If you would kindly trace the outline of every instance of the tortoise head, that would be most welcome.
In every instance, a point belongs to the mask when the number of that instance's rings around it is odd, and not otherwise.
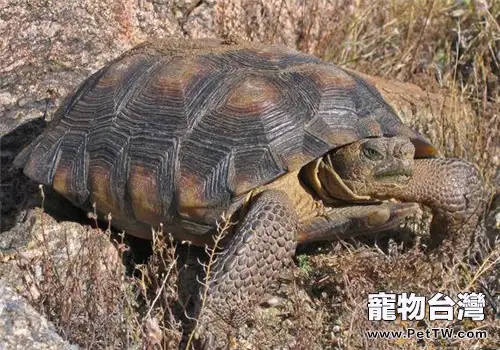
[[[414,165],[415,148],[410,139],[404,136],[384,137],[363,139],[333,150],[316,162],[312,174],[314,178],[313,185],[323,200],[333,199],[351,201],[373,201],[383,197],[387,194],[395,193],[406,186],[412,177]]]
[[[450,239],[456,247],[464,248],[473,236],[484,234],[484,223],[485,191],[484,184],[480,171],[472,164],[460,159],[439,158],[423,159],[418,158],[418,146],[405,136],[362,139],[331,151],[318,160],[316,164],[316,190],[323,200],[339,199],[347,201],[362,201],[371,202],[394,198],[399,201],[423,204],[431,209],[433,215],[430,228],[431,238],[430,247],[437,247],[445,238]]]

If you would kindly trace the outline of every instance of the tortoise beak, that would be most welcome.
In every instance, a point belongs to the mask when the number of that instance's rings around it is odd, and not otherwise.
[[[413,175],[413,159],[411,160],[403,160],[375,169],[374,175],[377,180],[381,182],[387,182],[394,183],[392,182],[403,183],[407,183]]]

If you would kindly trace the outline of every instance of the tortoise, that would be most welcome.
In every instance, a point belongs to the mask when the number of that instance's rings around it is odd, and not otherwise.
[[[423,204],[433,211],[431,234],[436,247],[445,239],[451,242],[471,236],[479,223],[484,186],[479,172],[474,165],[463,160],[439,158],[436,148],[421,134],[405,125],[376,89],[356,73],[282,46],[214,39],[192,40],[167,40],[144,43],[128,51],[93,74],[59,108],[48,128],[16,157],[15,163],[29,178],[52,188],[78,206],[87,210],[94,204],[101,215],[111,214],[113,226],[135,236],[151,239],[151,228],[161,225],[176,238],[199,246],[213,245],[219,217],[223,214],[234,223],[221,247],[222,253],[215,263],[203,308],[199,308],[197,335],[199,347],[207,349],[223,347],[227,343],[226,330],[241,325],[274,279],[292,260],[297,244],[366,234],[396,227]]]

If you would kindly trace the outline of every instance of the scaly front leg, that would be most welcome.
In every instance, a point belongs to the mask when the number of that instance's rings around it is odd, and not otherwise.
[[[250,209],[239,226],[234,236],[224,251],[215,262],[206,295],[202,292],[198,302],[199,312],[196,332],[197,339],[195,349],[226,349],[229,343],[228,334],[232,329],[236,329],[244,323],[271,283],[276,280],[284,268],[292,263],[292,258],[295,252],[298,227],[298,220],[294,209],[286,194],[279,191],[266,191],[254,199]]]
[[[415,203],[380,203],[382,204],[364,205],[355,205],[344,207],[334,208],[330,208],[322,215],[300,225],[298,239],[298,243],[306,243],[316,241],[320,241],[353,238],[360,235],[367,234],[373,234],[378,232],[396,228],[399,224],[403,223],[407,217],[415,215],[419,210],[419,205]]]
[[[445,240],[454,245],[455,251],[464,250],[471,242],[474,236],[484,235],[484,227],[481,222],[484,218],[485,202],[485,191],[482,178],[475,166],[461,159],[442,159],[419,159],[415,160],[413,176],[407,186],[395,194],[396,198],[406,201],[423,203],[432,209],[433,217],[431,224],[431,248],[435,248]]]

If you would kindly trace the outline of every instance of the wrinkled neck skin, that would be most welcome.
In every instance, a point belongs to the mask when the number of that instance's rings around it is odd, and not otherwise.
[[[377,202],[377,200],[373,200],[369,195],[359,195],[352,190],[352,187],[348,186],[335,170],[327,156],[318,159],[304,167],[304,177],[309,186],[321,199],[325,204],[336,205],[339,201],[348,202],[354,202],[358,203],[367,202]]]

